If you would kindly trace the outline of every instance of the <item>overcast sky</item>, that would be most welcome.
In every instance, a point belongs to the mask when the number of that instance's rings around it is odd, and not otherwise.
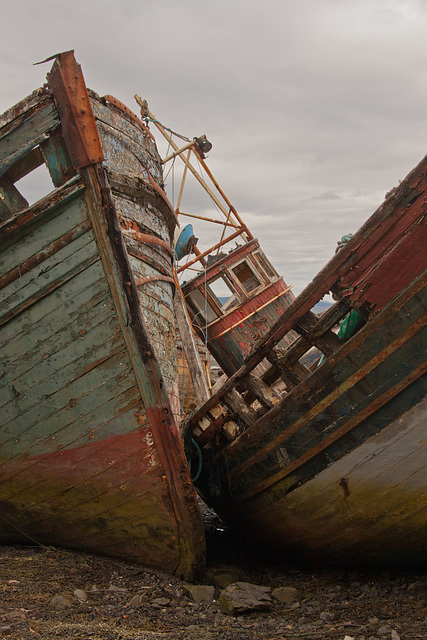
[[[60,51],[74,49],[88,85],[100,94],[112,94],[136,111],[135,92],[148,100],[150,108],[163,123],[191,138],[204,132],[214,144],[207,163],[279,272],[298,294],[334,252],[337,240],[345,233],[354,232],[382,202],[385,194],[425,156],[427,124],[427,1],[419,0],[181,0],[54,0],[15,0],[2,7],[0,113],[42,84],[51,64],[36,66],[32,64]],[[169,196],[172,191],[172,173],[168,178]]]

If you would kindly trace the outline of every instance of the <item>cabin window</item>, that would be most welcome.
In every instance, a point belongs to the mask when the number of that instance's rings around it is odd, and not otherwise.
[[[202,318],[202,321],[198,321],[197,324],[202,327],[206,319],[208,323],[212,322],[213,320],[217,319],[218,315],[214,309],[209,303],[202,292],[198,289],[194,289],[188,297],[190,302],[197,312],[197,316]]]
[[[260,249],[252,254],[257,261],[257,263],[267,275],[270,279],[271,278],[279,277],[277,272],[265,256],[263,252]]]
[[[211,290],[218,301],[221,310],[225,311],[239,303],[236,293],[232,288],[228,282],[224,277],[219,277],[214,280],[209,282],[209,289]]]
[[[247,262],[245,260],[231,269],[233,273],[243,288],[247,292],[245,293],[250,293],[256,289],[261,286],[262,282],[260,280],[255,274]]]

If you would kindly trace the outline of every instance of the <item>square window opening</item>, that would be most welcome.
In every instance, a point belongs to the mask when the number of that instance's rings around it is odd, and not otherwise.
[[[235,293],[230,285],[225,278],[220,276],[214,280],[209,282],[208,286],[218,301],[220,306],[222,310],[226,310],[231,307],[237,305],[239,301]]]
[[[245,261],[235,266],[232,270],[234,274],[246,292],[250,293],[256,289],[261,286],[261,282],[251,269],[246,261]]]
[[[23,197],[27,200],[29,206],[30,206],[44,197],[54,190],[54,186],[48,170],[44,162],[15,182],[15,186]]]

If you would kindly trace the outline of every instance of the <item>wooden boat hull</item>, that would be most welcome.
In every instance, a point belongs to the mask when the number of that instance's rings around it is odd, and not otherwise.
[[[303,556],[339,559],[356,563],[372,562],[392,564],[407,563],[423,564],[426,560],[426,503],[425,499],[426,421],[427,405],[425,400],[394,420],[387,427],[308,481],[287,494],[285,498],[255,512],[251,519],[251,526],[258,531],[265,530],[270,531],[276,547],[286,548]]]
[[[289,307],[273,328],[254,347],[241,368],[215,390],[210,400],[196,410],[189,423],[203,451],[203,471],[198,484],[203,496],[224,518],[282,552],[360,561],[425,563],[427,559],[426,379],[427,361],[427,229],[426,218],[427,162],[425,158]],[[340,340],[332,330],[352,309],[360,313],[361,325],[350,339]],[[264,392],[268,379],[291,382],[278,400],[270,403]],[[309,310],[330,290],[337,301],[323,316],[315,317]],[[313,371],[301,365],[304,355],[313,345],[324,353],[322,361]],[[240,429],[232,443],[221,437],[221,426],[229,420],[235,420]],[[273,349],[291,330],[300,335],[280,356]],[[264,357],[274,364],[263,379],[257,379],[253,371]]]
[[[160,188],[161,168],[155,145],[137,118],[112,102],[88,93],[71,51],[57,57],[47,86],[3,116],[0,143],[3,202],[7,204],[1,228],[1,293],[3,302],[0,326],[4,372],[1,380],[0,477],[0,542],[65,546],[118,557],[190,578],[204,563],[203,526],[176,423],[177,367],[174,343],[172,263],[169,241],[175,222]],[[55,190],[31,207],[25,206],[14,184],[19,167],[39,162],[41,155],[54,181]]]
[[[316,390],[310,398],[288,404],[286,414],[264,426],[257,436],[227,452],[225,459],[215,461],[218,469],[227,468],[227,481],[233,492],[233,520],[278,547],[308,555],[330,556],[356,562],[362,557],[380,562],[427,561],[426,433],[427,429],[425,358],[427,335],[425,324],[427,292],[424,288],[399,309],[395,308],[388,324],[379,323],[377,332],[359,336],[358,344],[347,343],[348,354],[323,376],[317,373]],[[222,487],[225,503],[219,507],[222,513],[228,513],[227,489]],[[214,492],[218,481],[213,473],[210,478],[210,485]],[[389,343],[383,339],[388,332],[395,338]]]

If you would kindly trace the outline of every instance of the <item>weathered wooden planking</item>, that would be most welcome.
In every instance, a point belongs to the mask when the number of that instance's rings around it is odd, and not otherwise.
[[[79,272],[84,270],[90,265],[99,260],[96,243],[85,235],[77,240],[71,245],[58,252],[49,262],[53,262],[53,266],[45,272],[41,269],[39,281],[29,280],[28,284],[19,291],[12,293],[8,290],[4,293],[9,295],[1,301],[4,309],[4,312],[0,318],[0,323],[6,322],[39,299],[44,296],[50,294],[53,290],[72,278]],[[74,244],[76,246],[76,250],[73,254],[70,250]],[[65,258],[59,262],[62,253]]]
[[[28,207],[28,202],[20,193],[16,188],[12,182],[7,176],[0,177],[0,220],[6,219],[16,212]]]
[[[389,349],[383,335],[387,336],[387,324],[370,337],[366,328],[367,336],[360,346],[352,350],[349,359],[350,371],[346,370],[347,359],[339,360],[336,369],[338,376],[332,372],[322,376],[322,370],[318,371],[319,386],[318,391],[302,402],[297,394],[289,394],[285,421],[282,417],[270,429],[262,431],[262,445],[256,449],[256,454],[249,456],[242,453],[248,447],[252,451],[254,446],[253,438],[242,433],[239,449],[234,443],[227,458],[230,477],[235,477],[240,489],[236,486],[235,490],[250,494],[250,488],[245,482],[244,470],[266,458],[263,463],[264,471],[257,475],[255,482],[261,490],[264,473],[272,485],[275,478],[286,471],[286,463],[281,473],[275,466],[282,465],[278,459],[274,465],[272,458],[277,447],[284,448],[288,456],[288,463],[322,440],[325,436],[332,437],[335,431],[339,435],[341,425],[356,426],[366,413],[369,417],[370,406],[375,407],[378,399],[390,390],[413,371],[423,364],[425,355],[422,348],[426,335],[421,330],[426,321],[422,307],[418,310],[419,326],[416,317],[408,317],[407,310],[404,306],[400,312],[399,332],[394,337],[395,348]],[[329,417],[324,411],[330,408],[336,412],[337,418],[332,424]],[[305,432],[306,428],[310,429],[312,424],[318,424],[318,433],[310,434]],[[362,382],[361,392],[356,395],[353,390]],[[352,373],[355,361],[359,363],[360,369]],[[245,459],[244,465],[239,463],[241,456]],[[299,435],[300,443],[292,442]],[[250,485],[253,481],[249,475],[247,481]],[[264,416],[261,420],[265,421],[269,419]],[[360,413],[361,419],[356,417]]]
[[[95,466],[98,459],[96,447],[87,444],[87,453],[93,452],[86,462],[86,475],[81,465],[73,463],[73,450],[70,459],[65,451],[49,458],[44,469],[39,469],[39,479],[43,478],[43,471],[48,476],[47,483],[55,486],[57,499],[50,497],[45,485],[47,501],[40,505],[41,511],[28,509],[25,521],[25,530],[38,537],[42,536],[48,543],[82,547],[115,556],[114,547],[122,546],[121,553],[130,559],[141,562],[149,566],[158,566],[159,559],[168,571],[176,571],[179,561],[175,545],[165,545],[165,540],[176,540],[176,534],[171,524],[169,506],[159,504],[156,497],[149,498],[157,484],[163,484],[158,465],[147,465],[147,461],[138,452],[141,448],[146,449],[145,434],[136,432],[119,439],[111,439],[109,448],[104,450],[105,461],[110,460],[122,451],[132,450],[136,453],[109,468],[104,464],[102,469]],[[117,476],[129,480],[117,487],[105,490]],[[10,523],[14,522],[13,512],[7,512]],[[52,471],[59,476],[53,481]],[[65,475],[59,471],[64,468],[68,470]],[[73,506],[70,518],[69,501]],[[72,463],[71,469],[66,463],[69,459]],[[144,474],[139,473],[141,468],[147,469]],[[153,536],[152,531],[157,531],[159,535]],[[73,475],[75,479],[75,490],[72,481]],[[64,485],[63,478],[67,478]]]
[[[125,231],[125,243],[128,254],[136,259],[144,265],[147,265],[147,275],[154,275],[154,273],[167,276],[172,277],[172,256],[164,250],[162,252],[162,247],[158,247],[153,243],[140,241],[132,237],[127,235],[127,231]]]
[[[81,324],[77,325],[75,321],[69,321],[55,332],[49,332],[49,327],[45,325],[40,328],[41,332],[44,328],[48,337],[44,340],[40,339],[37,329],[34,339],[31,334],[26,337],[22,335],[9,342],[3,350],[4,356],[4,363],[8,368],[1,380],[1,384],[10,386],[25,373],[29,374],[34,368],[39,366],[41,358],[45,361],[58,357],[61,352],[77,342],[84,342],[87,333],[105,323],[111,316],[115,332],[120,331],[114,314],[114,310],[106,309],[107,297],[101,296],[99,302],[94,301],[90,309],[85,313],[79,314],[77,321]],[[61,313],[57,313],[56,319],[54,314],[49,314],[50,320],[59,322]]]
[[[15,401],[18,394],[27,396],[33,394],[35,386],[41,384],[45,377],[55,375],[57,379],[51,379],[51,385],[50,394],[54,393],[57,387],[62,383],[59,379],[69,375],[71,380],[76,373],[68,370],[68,366],[81,358],[86,360],[85,368],[111,356],[124,347],[117,320],[112,314],[105,313],[105,309],[100,309],[103,313],[93,317],[90,328],[86,329],[81,328],[74,337],[70,336],[69,341],[59,349],[52,339],[53,352],[47,351],[41,352],[38,348],[38,357],[34,354],[33,361],[29,363],[29,358],[25,357],[24,362],[17,361],[13,377],[6,381],[8,387],[4,390],[0,390],[0,407],[12,400]]]
[[[33,391],[30,398],[20,398],[21,394],[16,398],[15,405],[3,409],[2,441],[8,438],[13,439],[13,435],[19,428],[20,438],[28,431],[32,431],[31,438],[35,438],[34,429],[40,432],[40,437],[44,437],[53,428],[52,434],[58,429],[71,424],[97,407],[101,407],[112,396],[128,390],[134,388],[135,382],[129,377],[130,369],[128,358],[124,351],[113,355],[107,360],[99,363],[95,369],[86,372],[82,370],[83,362],[80,363],[80,375],[70,381],[64,379],[61,387],[49,396],[49,380],[41,382],[38,395]],[[98,421],[102,422],[105,417],[101,415]]]
[[[39,300],[37,304],[27,309],[17,316],[12,323],[3,326],[1,332],[0,349],[3,357],[7,357],[6,364],[12,365],[15,359],[31,354],[35,350],[36,354],[40,349],[43,353],[50,352],[51,346],[49,341],[53,341],[57,349],[62,347],[59,339],[56,343],[56,334],[62,332],[66,341],[74,339],[80,328],[87,328],[88,316],[90,317],[92,307],[99,305],[104,306],[103,311],[110,310],[115,310],[106,304],[111,301],[105,275],[99,262],[95,262],[83,272],[76,275],[74,279],[74,295],[70,298],[66,288],[57,288],[50,297]]]
[[[288,288],[282,279],[278,279],[242,304],[236,309],[231,309],[226,315],[211,323],[208,328],[208,339],[213,355],[221,364],[224,371],[230,375],[241,367],[245,358],[251,351],[254,345],[270,328],[291,302],[291,293],[284,293]]]
[[[419,197],[405,211],[405,215],[396,217],[395,225],[382,242],[382,251],[378,257],[378,248],[373,248],[360,258],[357,270],[350,270],[340,281],[335,290],[343,293],[343,299],[350,302],[352,306],[364,306],[370,310],[370,315],[377,313],[401,291],[408,286],[425,266],[424,252],[427,244],[427,221],[426,217],[427,209],[424,197]],[[383,286],[386,281],[388,286]]]
[[[348,558],[359,558],[368,553],[371,558],[373,553],[377,560],[404,561],[411,553],[413,559],[425,560],[427,553],[425,530],[427,523],[427,497],[425,491],[425,466],[426,444],[414,447],[414,442],[421,443],[425,440],[427,406],[424,401],[399,418],[359,447],[331,465],[311,480],[290,492],[282,502],[277,501],[259,510],[254,510],[254,504],[247,505],[247,513],[251,512],[254,527],[270,527],[274,518],[274,525],[270,529],[281,543],[326,554],[332,548]],[[346,480],[347,492],[343,491],[342,478]]]
[[[18,108],[13,117],[3,118],[3,152],[12,164],[7,175],[12,182],[45,160],[57,189],[37,204],[11,216],[0,228],[2,254],[9,261],[0,277],[0,291],[9,304],[0,333],[9,370],[0,387],[2,414],[0,466],[1,539],[15,541],[36,538],[46,543],[92,549],[189,576],[203,560],[203,534],[201,520],[167,390],[171,383],[163,374],[144,323],[133,271],[121,233],[116,203],[123,199],[117,189],[113,197],[104,167],[96,163],[102,156],[77,165],[86,152],[100,144],[91,110],[86,114],[91,134],[87,136],[79,108],[87,97],[81,72],[70,52],[58,55],[48,82],[63,122],[56,128],[36,114],[47,106],[34,100]],[[116,126],[104,125],[106,147],[121,166],[134,167],[135,152],[139,168],[147,167],[161,182],[160,159],[152,142],[144,139],[148,132],[136,128],[124,110],[114,107],[109,114]],[[171,328],[173,287],[153,283],[147,296],[147,322],[157,330]],[[171,255],[144,245],[138,247],[138,260],[147,260],[152,275],[171,273]],[[147,227],[155,221],[159,236],[169,240],[171,216],[157,224],[155,215],[162,216],[148,203]],[[69,158],[79,167],[80,176],[73,177]],[[132,222],[131,201],[125,207],[128,225]],[[45,130],[26,136],[28,125]],[[152,323],[148,310],[159,315],[159,321]],[[150,178],[152,196],[160,191]],[[111,107],[102,106],[106,120]],[[117,148],[125,154],[123,158],[116,155]],[[79,136],[73,139],[76,124]],[[164,366],[173,372],[173,363]]]
[[[0,127],[5,131],[15,128],[21,124],[30,110],[31,110],[35,107],[39,107],[41,101],[49,98],[44,87],[35,90],[29,95],[0,115]]]
[[[114,194],[114,199],[118,214],[122,219],[127,220],[134,221],[143,232],[153,234],[167,242],[169,241],[169,233],[157,211],[152,205],[143,205],[130,199],[123,194],[119,195]]]
[[[352,299],[353,291],[359,292],[358,288],[352,286],[353,281],[358,279],[364,268],[368,270],[373,260],[379,261],[383,259],[383,242],[385,242],[385,256],[387,255],[388,241],[387,236],[389,232],[393,235],[397,225],[402,232],[414,225],[426,225],[424,196],[425,186],[424,178],[427,170],[427,157],[419,163],[395,191],[392,197],[387,199],[351,240],[336,254],[262,338],[257,342],[241,368],[232,375],[222,388],[217,391],[204,406],[192,416],[191,425],[196,424],[206,410],[215,405],[223,395],[258,364],[268,353],[311,308],[331,289],[350,307],[361,308],[363,304]],[[405,272],[406,286],[425,268],[425,262],[415,263],[413,274]],[[419,206],[409,207],[416,199],[420,200]],[[367,309],[362,309],[362,314],[369,315],[370,305]],[[369,256],[367,265],[363,261],[365,256]],[[425,256],[425,252],[418,252],[421,257]],[[340,285],[347,278],[346,286]],[[404,284],[400,280],[400,288]]]
[[[120,172],[108,169],[107,174],[114,196],[124,197],[128,198],[137,203],[146,207],[147,209],[153,207],[166,224],[170,235],[169,240],[172,242],[174,231],[177,225],[177,217],[172,205],[160,185],[155,182],[150,172],[145,171],[140,175],[130,175]]]
[[[349,341],[343,344],[337,354],[324,363],[307,381],[301,384],[297,391],[292,392],[281,400],[274,408],[240,437],[239,443],[232,443],[228,446],[229,456],[234,449],[239,449],[240,443],[251,441],[251,446],[257,447],[260,436],[260,430],[272,423],[277,419],[291,411],[293,407],[306,402],[313,396],[324,393],[325,380],[330,380],[326,384],[326,390],[332,382],[335,375],[337,383],[342,383],[351,375],[357,375],[352,384],[363,378],[366,373],[360,373],[361,368],[371,362],[377,364],[373,356],[381,351],[391,339],[382,328],[385,321],[387,321],[391,331],[396,331],[396,324],[398,333],[403,332],[403,328],[399,328],[401,322],[405,323],[406,329],[410,328],[414,319],[412,315],[415,309],[419,318],[425,308],[425,293],[421,293],[425,286],[425,277],[420,277],[408,291],[402,293],[392,309],[385,310],[381,316],[376,318],[360,331]],[[408,305],[408,313],[401,311],[404,305]],[[345,358],[345,369],[341,365],[341,361]],[[400,313],[400,322],[395,318]],[[383,352],[386,357],[388,352]]]
[[[160,158],[154,141],[136,124],[123,115],[120,110],[110,105],[108,107],[92,94],[91,105],[93,110],[105,156],[105,161],[109,168],[136,176],[147,167],[155,181],[162,185],[163,177],[160,168]]]
[[[50,135],[47,140],[40,144],[40,149],[55,187],[61,186],[73,177],[76,173],[68,156],[63,138],[60,129]]]
[[[43,251],[46,247],[60,238],[88,219],[87,212],[81,197],[75,193],[71,195],[71,201],[67,198],[65,202],[60,201],[55,203],[49,210],[49,219],[45,214],[35,218],[32,225],[26,225],[25,231],[19,229],[20,233],[10,234],[5,238],[10,245],[4,247],[0,256],[0,275],[7,273],[10,264],[21,264],[39,252]]]
[[[55,129],[59,124],[59,117],[56,109],[52,102],[48,102],[43,104],[42,108],[35,110],[33,114],[27,117],[20,125],[5,133],[0,132],[0,176],[4,175],[12,166],[32,149],[46,139],[47,133]]]
[[[74,449],[83,447],[95,438],[101,442],[103,439],[129,432],[145,424],[143,411],[135,387],[130,387],[112,397],[104,397],[104,402],[91,407],[83,407],[84,412],[77,416],[73,414],[67,408],[48,417],[46,421],[50,424],[51,432],[50,441],[46,438],[40,437],[40,441],[35,441],[30,431],[23,433],[23,438],[27,448],[24,454],[32,455],[25,468],[28,472],[28,485],[35,483],[31,468],[42,459],[65,448]],[[138,415],[138,427],[125,417],[129,415]],[[61,445],[57,446],[57,437],[61,438]],[[8,477],[3,469],[5,483]],[[58,420],[63,420],[62,424],[58,426]],[[20,457],[10,458],[17,461]],[[124,450],[123,455],[129,453]]]
[[[385,384],[382,372],[378,373],[380,388],[369,400],[352,405],[343,417],[331,423],[331,432],[328,433],[327,415],[322,422],[322,414],[318,416],[280,446],[263,456],[256,466],[259,476],[258,483],[249,481],[244,484],[245,478],[243,472],[233,484],[238,499],[245,499],[258,493],[267,501],[275,498],[267,493],[269,488],[275,486],[274,496],[281,492],[285,494],[297,482],[304,482],[333,461],[339,458],[381,429],[391,421],[401,415],[422,398],[426,391],[424,386],[413,379],[426,371],[426,367],[418,364],[423,358],[408,359],[407,370],[395,375]],[[320,430],[314,439],[314,427]],[[233,470],[233,475],[237,475],[237,470]],[[277,483],[284,480],[280,487]],[[418,367],[408,371],[410,367]],[[305,443],[305,436],[309,441]]]
[[[384,491],[396,484],[396,465],[403,465],[407,468],[399,472],[400,477],[412,482],[413,474],[419,470],[411,462],[412,458],[422,458],[423,449],[426,445],[424,438],[426,425],[425,402],[421,402],[394,421],[388,427],[372,437],[362,444],[357,453],[351,452],[339,460],[334,465],[333,475],[326,473],[319,474],[316,491],[311,494],[307,491],[305,501],[300,506],[307,512],[313,512],[313,501],[317,502],[316,511],[320,513],[327,512],[330,507],[326,498],[327,494],[346,473],[356,480],[356,484],[348,483],[348,489],[353,496],[359,491],[365,491],[368,481],[383,485]],[[419,444],[415,449],[411,443],[412,437]],[[376,463],[379,457],[382,464]]]
[[[42,252],[41,259],[35,267],[27,271],[23,271],[19,277],[19,268],[15,280],[3,287],[0,291],[0,302],[9,309],[15,304],[20,304],[25,297],[29,295],[36,294],[38,289],[42,289],[50,280],[55,278],[56,274],[60,277],[60,265],[64,262],[64,270],[71,267],[71,263],[85,262],[88,256],[93,255],[97,255],[96,245],[92,231],[89,229],[82,233],[75,235],[69,242],[62,245],[55,252]]]
[[[51,461],[63,458],[63,482],[70,482],[69,488],[76,488],[95,476],[100,476],[105,473],[110,474],[113,467],[119,464],[123,465],[136,454],[141,459],[145,457],[155,457],[156,454],[143,438],[139,440],[140,447],[131,451],[122,450],[115,444],[115,451],[111,456],[111,442],[123,432],[122,428],[127,424],[126,433],[134,433],[141,434],[141,426],[138,419],[138,413],[130,406],[121,415],[109,420],[109,430],[97,441],[88,433],[76,443],[69,447],[55,445],[45,446],[43,450],[41,446],[32,449],[26,458],[15,458],[8,461],[4,464],[5,478],[2,484],[2,491],[4,496],[9,490],[9,498],[16,497],[18,501],[25,505],[23,493],[27,491],[32,492],[33,496],[31,503],[32,508],[37,506],[37,510],[43,515],[42,505],[47,499],[56,498],[63,502],[62,490],[49,482],[50,477],[47,472]],[[73,509],[73,502],[76,504],[82,501],[77,492],[73,497],[73,501],[63,503],[62,508]],[[119,476],[109,479],[110,487],[118,487],[124,479]],[[76,482],[75,475],[75,468],[79,464],[82,471],[81,478]],[[97,460],[91,460],[91,452],[96,448]],[[161,477],[161,473],[157,469],[156,473]],[[104,491],[108,491],[108,487],[104,487]],[[6,477],[6,470],[10,475]],[[67,480],[68,471],[70,475]]]

